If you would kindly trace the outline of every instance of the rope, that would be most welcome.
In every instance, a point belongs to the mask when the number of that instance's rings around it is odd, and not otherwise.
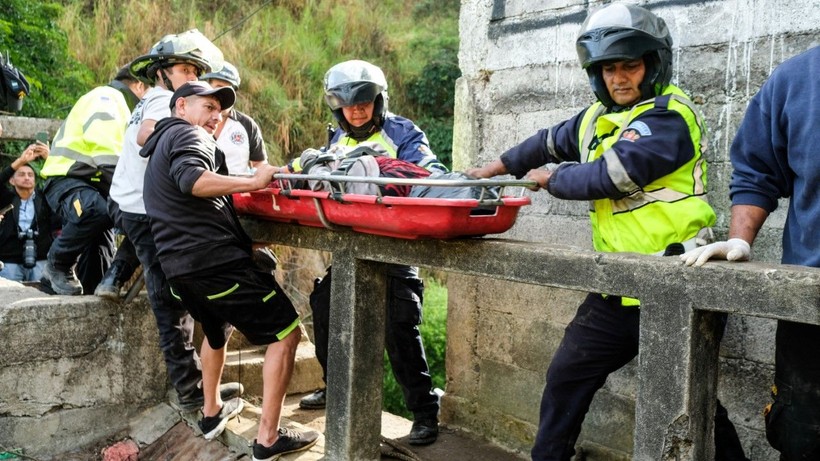
[[[382,456],[397,459],[404,461],[423,461],[417,455],[408,448],[396,441],[382,436],[381,438],[380,451]]]
[[[260,11],[264,7],[271,3],[274,0],[269,0],[264,3],[255,10],[246,16],[241,19],[233,26],[227,29],[215,36],[211,41],[214,42],[223,35],[235,29],[251,17]]]

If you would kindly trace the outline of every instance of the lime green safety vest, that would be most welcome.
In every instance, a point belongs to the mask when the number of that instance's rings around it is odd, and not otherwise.
[[[582,119],[578,135],[580,149],[589,149],[586,156],[581,154],[582,161],[590,162],[602,157],[606,159],[608,173],[618,189],[633,191],[622,199],[602,199],[590,201],[590,214],[594,250],[604,252],[630,252],[649,254],[661,252],[671,243],[684,242],[695,237],[700,229],[714,225],[716,215],[706,199],[706,164],[701,155],[706,148],[705,128],[698,110],[679,88],[669,84],[661,96],[638,103],[628,111],[606,114],[606,107],[599,102],[589,108]],[[695,151],[693,158],[675,171],[641,188],[633,183],[611,146],[621,137],[621,133],[645,111],[659,106],[677,112],[687,123]],[[623,305],[639,305],[638,300],[623,298]]]
[[[361,142],[375,143],[384,148],[385,151],[390,158],[397,158],[397,153],[396,146],[391,143],[382,134],[384,130],[378,130],[367,139]],[[333,145],[340,145],[353,147],[361,143],[346,134],[338,139]],[[294,172],[300,172],[304,169],[301,163],[301,158],[296,157],[289,165],[290,169]]]
[[[393,158],[397,158],[397,146],[393,145],[393,143],[388,141],[383,135],[383,130],[378,130],[368,138],[360,142],[376,143],[385,148],[386,151],[389,157]],[[334,145],[355,146],[361,143],[346,134],[344,136],[340,137]]]
[[[96,88],[83,96],[75,104],[54,138],[50,153],[40,173],[43,178],[66,176],[78,178],[94,182],[110,183],[123,143],[125,129],[130,117],[130,112],[125,99],[120,91],[108,86],[102,86]]]

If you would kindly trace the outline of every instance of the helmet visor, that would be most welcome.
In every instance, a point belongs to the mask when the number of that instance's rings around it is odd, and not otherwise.
[[[373,102],[383,89],[378,85],[371,82],[354,82],[326,90],[325,100],[332,111],[340,108],[365,103]]]

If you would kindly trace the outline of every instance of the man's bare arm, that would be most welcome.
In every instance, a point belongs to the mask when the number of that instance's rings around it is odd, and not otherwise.
[[[225,176],[210,171],[206,171],[197,179],[192,189],[192,195],[199,197],[215,197],[229,195],[235,193],[246,192],[261,189],[268,186],[277,168],[267,164],[260,164],[256,172],[252,177]]]

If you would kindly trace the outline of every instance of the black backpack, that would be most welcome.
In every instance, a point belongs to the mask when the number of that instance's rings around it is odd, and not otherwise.
[[[0,52],[0,68],[2,71],[0,78],[0,111],[15,113],[21,111],[23,100],[29,94],[30,88],[28,81],[19,69],[15,68],[8,57],[4,57]]]

